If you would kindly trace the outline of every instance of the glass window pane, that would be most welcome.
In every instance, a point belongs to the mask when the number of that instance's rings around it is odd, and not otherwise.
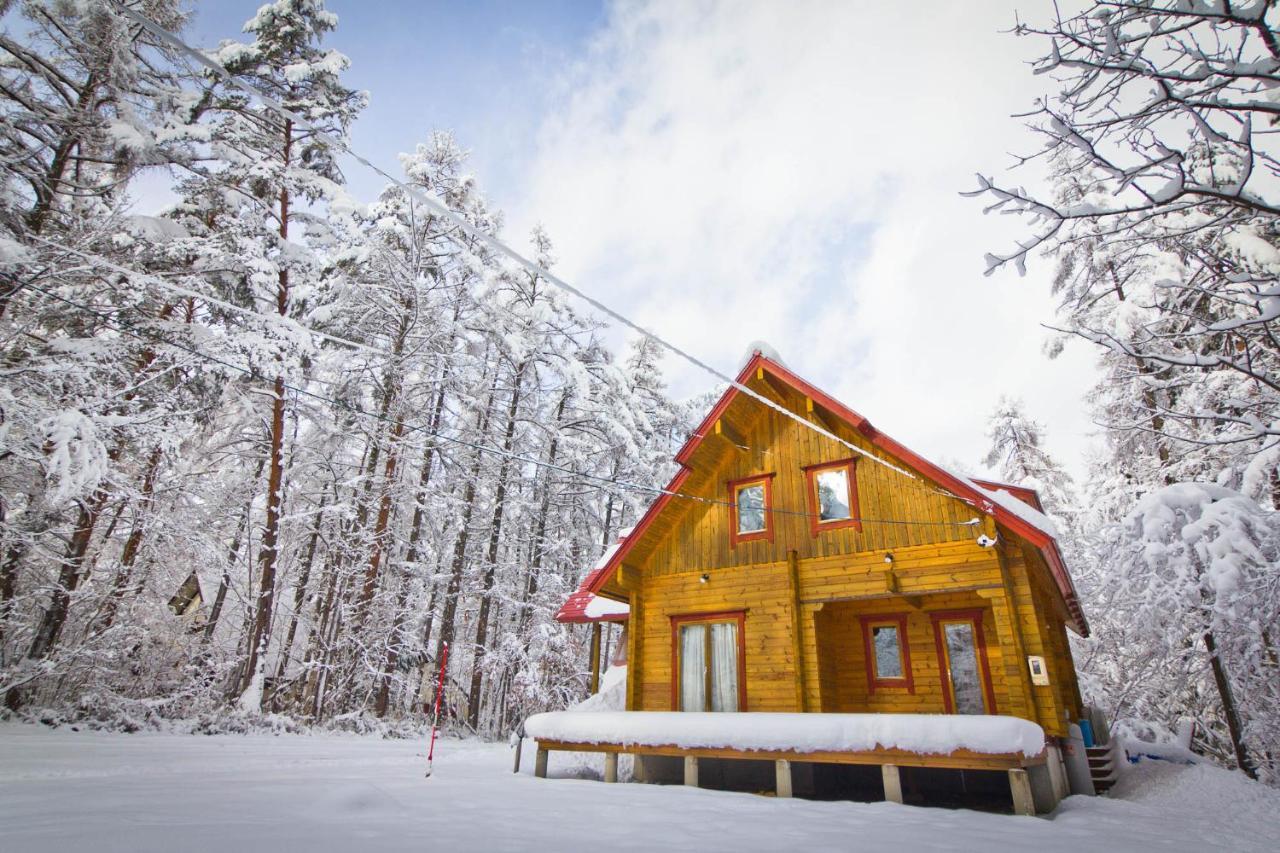
[[[680,707],[681,711],[704,711],[706,707],[705,694],[705,626],[700,624],[682,626],[680,634],[681,643],[680,656],[680,682],[681,686]]]
[[[948,623],[943,626],[949,662],[949,670],[955,702],[955,712],[961,714],[985,714],[983,691],[973,627],[969,622],[957,623]]]
[[[711,680],[712,684],[711,711],[738,711],[738,662],[737,623],[716,623],[711,626],[712,658]]]
[[[883,625],[872,627],[876,674],[877,678],[905,678],[903,671],[898,626]]]
[[[736,498],[737,512],[737,533],[742,534],[764,531],[766,527],[765,520],[765,487],[762,483],[742,487],[737,490]]]
[[[822,471],[818,472],[815,479],[818,496],[819,516],[820,521],[843,520],[850,519],[848,468],[841,468]]]

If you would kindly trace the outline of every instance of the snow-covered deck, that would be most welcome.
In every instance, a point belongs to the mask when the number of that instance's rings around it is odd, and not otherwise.
[[[733,759],[775,762],[777,796],[792,796],[792,763],[880,765],[886,799],[902,803],[900,766],[1007,771],[1015,812],[1022,814],[1051,810],[1067,789],[1065,772],[1047,744],[1042,728],[1033,722],[1014,717],[917,714],[734,713],[564,711],[535,715],[526,721],[525,732],[538,743],[535,774],[545,778],[550,751],[597,752],[605,753],[605,782],[617,782],[618,754],[636,755],[638,779],[644,781],[643,758],[651,756],[684,758],[684,784],[698,786],[698,759]],[[1043,774],[1053,794],[1034,796],[1028,768]]]
[[[1043,730],[1035,723],[1015,717],[908,714],[616,712],[583,712],[565,711],[535,715],[526,722],[526,732],[544,748],[663,755],[805,760],[838,763],[896,763],[909,766],[974,767],[1003,768],[1024,766],[1042,761],[1046,743]]]

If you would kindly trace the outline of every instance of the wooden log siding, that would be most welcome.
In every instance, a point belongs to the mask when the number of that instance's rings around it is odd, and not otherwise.
[[[743,610],[746,706],[755,711],[897,712],[944,713],[946,702],[931,611],[979,611],[996,711],[1033,720],[1051,736],[1063,736],[1082,710],[1064,627],[1069,615],[1040,552],[981,512],[922,478],[911,479],[864,458],[856,466],[857,502],[862,524],[815,530],[806,512],[812,503],[805,468],[850,457],[849,449],[743,397],[719,414],[722,427],[742,441],[705,441],[695,447],[678,482],[680,491],[723,502],[669,501],[634,543],[607,591],[631,601],[629,710],[669,710],[673,686],[671,617],[694,613]],[[889,687],[868,691],[859,616],[906,613],[913,690]],[[732,543],[731,483],[770,473],[771,537]],[[752,387],[796,411],[805,412],[805,400],[753,378]],[[888,457],[847,423],[825,424],[846,440],[876,456]],[[1049,686],[1032,686],[1025,656],[1044,656],[1050,677]],[[999,547],[983,548],[974,541],[979,532],[998,535]],[[977,516],[980,527],[964,525]]]
[[[743,639],[746,703],[752,710],[787,711],[945,713],[945,694],[931,612],[981,611],[987,668],[997,711],[1035,720],[1052,736],[1066,735],[1066,710],[1074,720],[1080,714],[1069,659],[1064,664],[1059,643],[1066,641],[1062,622],[1038,616],[1026,568],[1017,556],[1009,560],[1010,595],[1006,595],[998,556],[969,542],[944,546],[922,546],[895,552],[896,594],[886,591],[882,554],[859,555],[853,560],[826,558],[795,562],[796,586],[789,561],[642,577],[639,596],[646,604],[637,612],[633,601],[631,632],[639,663],[630,709],[669,710],[673,686],[671,618],[693,613],[744,609]],[[906,613],[913,688],[885,686],[869,691],[860,617]],[[1031,687],[1024,657],[1035,654],[1058,662],[1050,668],[1050,687]],[[801,627],[798,648],[793,633],[796,622]]]

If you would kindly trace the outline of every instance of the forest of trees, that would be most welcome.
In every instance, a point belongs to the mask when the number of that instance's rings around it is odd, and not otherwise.
[[[600,325],[576,312],[538,277],[517,270],[414,199],[425,192],[483,233],[497,233],[502,222],[466,169],[466,154],[448,133],[436,133],[402,158],[403,180],[366,205],[349,198],[335,149],[358,118],[366,97],[342,84],[347,59],[330,47],[337,21],[318,0],[277,0],[247,22],[244,42],[222,43],[213,57],[233,75],[308,119],[300,128],[142,28],[113,2],[0,4],[21,22],[0,41],[0,360],[0,692],[7,707],[144,724],[150,719],[278,712],[313,724],[419,713],[444,644],[450,643],[448,704],[454,724],[487,734],[509,731],[514,720],[585,696],[588,636],[550,618],[580,576],[651,495],[610,483],[657,484],[689,417],[665,395],[656,346],[643,340],[619,363],[603,345]],[[170,174],[178,201],[158,217],[139,215],[130,193],[141,175]],[[175,0],[136,0],[127,5],[171,31],[183,31],[183,5]],[[527,251],[545,268],[555,263],[550,238],[537,230]]]
[[[1097,348],[1102,372],[1088,402],[1105,444],[1089,465],[1087,481],[1075,484],[1045,451],[1043,430],[1017,401],[1003,401],[992,417],[990,465],[1011,482],[1035,485],[1059,527],[1094,633],[1075,647],[1088,698],[1143,737],[1165,736],[1194,722],[1194,749],[1274,782],[1280,781],[1280,308],[1280,41],[1277,3],[1104,1],[1040,26],[1026,15],[1014,31],[1044,50],[1035,68],[1053,94],[1037,103],[1027,122],[1045,143],[1023,161],[1046,168],[1049,180],[1040,193],[981,177],[978,192],[994,209],[1024,217],[1031,232],[1012,252],[988,255],[989,267],[1024,266],[1042,252],[1057,267],[1053,288],[1060,302],[1051,357],[1072,337]]]
[[[0,371],[0,689],[7,711],[142,726],[164,718],[205,719],[213,727],[276,713],[302,724],[362,727],[418,718],[447,642],[450,720],[481,735],[502,735],[526,715],[583,697],[589,636],[551,618],[579,577],[665,482],[671,454],[701,412],[666,395],[657,344],[641,338],[619,361],[605,345],[606,330],[538,276],[508,263],[475,235],[498,235],[503,223],[467,170],[465,150],[446,132],[406,147],[400,179],[367,204],[346,192],[341,148],[366,99],[345,85],[340,29],[319,0],[274,0],[211,54],[230,80],[139,24],[127,8],[180,35],[186,7],[178,0],[0,1]],[[1044,430],[1017,400],[1003,400],[992,418],[988,467],[1007,481],[1035,486],[1057,526],[1094,632],[1075,647],[1088,698],[1138,735],[1166,735],[1193,720],[1196,749],[1274,782],[1280,775],[1280,569],[1280,190],[1280,48],[1271,1],[1241,5],[1113,1],[1016,33],[1046,47],[1037,69],[1055,92],[1027,119],[1047,144],[1027,157],[1050,175],[1042,196],[983,177],[975,194],[1028,221],[1031,235],[1012,252],[988,257],[992,269],[1049,256],[1060,306],[1050,356],[1072,337],[1098,348],[1102,372],[1089,402],[1106,444],[1078,483],[1046,452]],[[141,180],[168,175],[177,202],[142,216],[135,200]],[[555,265],[551,237],[535,230],[526,251],[544,269]],[[307,118],[302,126],[234,85],[238,80]],[[470,224],[470,234],[420,201],[425,194]]]

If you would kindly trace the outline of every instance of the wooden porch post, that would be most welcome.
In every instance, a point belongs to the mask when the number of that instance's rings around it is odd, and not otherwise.
[[[698,787],[698,758],[694,756],[684,756],[684,785]]]
[[[535,776],[539,778],[546,778],[548,766],[548,750],[544,748],[539,744],[536,754],[535,767]]]
[[[1018,815],[1034,816],[1036,812],[1030,779],[1026,770],[1021,768],[1008,769],[1008,773],[1013,801],[1014,813]]]
[[[885,798],[887,802],[903,803],[900,772],[898,766],[891,764],[885,764],[881,766]]]
[[[776,796],[780,798],[789,798],[793,796],[792,764],[790,760],[780,759],[775,762],[776,788]]]
[[[614,752],[607,752],[605,756],[604,782],[608,783],[616,783],[618,770],[618,753]]]
[[[600,670],[601,632],[601,622],[594,622],[592,626],[592,633],[590,647],[591,670],[590,681],[590,694],[594,695],[599,692]]]
[[[806,695],[804,669],[803,640],[803,613],[801,607],[801,601],[797,551],[793,549],[788,551],[787,558],[791,598],[792,620],[792,651],[794,663],[795,695],[795,709],[799,712],[807,711],[805,700]]]

